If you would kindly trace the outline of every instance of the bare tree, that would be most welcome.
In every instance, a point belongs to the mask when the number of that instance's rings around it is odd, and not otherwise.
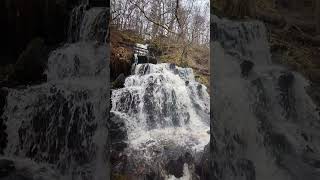
[[[154,38],[158,36],[163,36],[170,37],[170,39],[176,39],[176,41],[191,41],[197,43],[207,43],[202,39],[206,39],[209,35],[209,26],[205,26],[205,24],[209,24],[209,16],[205,17],[197,5],[193,5],[196,0],[185,1],[179,0],[156,0],[152,1],[138,0],[111,0],[112,14],[112,21],[119,29],[130,29],[144,36],[150,36]]]

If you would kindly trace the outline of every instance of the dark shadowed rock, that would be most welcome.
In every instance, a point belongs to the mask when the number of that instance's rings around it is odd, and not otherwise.
[[[3,89],[0,89],[0,154],[3,154],[3,150],[4,150],[6,146],[8,141],[7,138],[7,133],[5,132],[6,128],[5,120],[6,119],[2,118],[3,111],[4,113],[4,108],[6,104],[7,91]]]
[[[113,83],[112,85],[114,86],[111,88],[123,88],[124,86],[125,80],[125,76],[122,72],[116,79]]]
[[[111,0],[89,0],[89,2],[90,6],[95,7],[109,7],[110,1]]]
[[[170,69],[175,69],[176,67],[176,65],[172,63],[172,64],[169,65]]]
[[[240,65],[241,69],[241,73],[243,77],[247,77],[252,69],[254,65],[254,63],[250,61],[247,60],[243,61]]]
[[[2,178],[8,176],[11,172],[15,170],[14,162],[9,160],[4,159],[0,159],[0,178]]]
[[[306,88],[307,92],[317,106],[320,107],[320,84],[313,84],[311,85]]]
[[[181,178],[183,175],[183,173],[184,161],[182,157],[180,157],[176,160],[171,160],[167,163],[166,168],[166,169],[168,173],[169,174],[173,175],[177,178]]]
[[[281,90],[285,90],[291,87],[293,83],[294,79],[294,75],[290,72],[286,72],[281,75],[280,76],[278,80],[278,84]]]
[[[1,24],[3,28],[0,29],[0,39],[3,40],[2,43],[5,48],[0,48],[0,55],[5,55],[13,58],[8,63],[15,63],[19,55],[26,47],[29,42],[36,37],[43,37],[49,45],[55,46],[66,38],[66,33],[65,33],[69,17],[68,9],[71,9],[74,5],[78,4],[80,0],[31,0],[27,1],[21,0],[11,0],[7,1],[1,1],[0,7],[1,13]]]
[[[28,46],[23,52],[20,56],[14,68],[14,72],[9,76],[9,80],[17,81],[21,83],[28,83],[26,84],[37,82],[41,82],[46,80],[46,75],[45,77],[44,72],[46,67],[48,56],[49,51],[45,44],[44,40],[40,38],[36,38],[30,42]]]

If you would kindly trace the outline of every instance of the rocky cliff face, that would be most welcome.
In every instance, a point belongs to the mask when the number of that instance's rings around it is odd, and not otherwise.
[[[110,97],[109,80],[108,76],[109,72],[108,60],[109,55],[108,46],[109,9],[105,7],[92,7],[84,9],[80,22],[77,22],[75,29],[80,29],[75,42],[68,42],[48,54],[46,45],[43,39],[37,38],[31,42],[19,57],[14,69],[13,80],[20,80],[17,85],[4,87],[0,86],[0,179],[73,179],[92,180],[109,179],[109,162],[108,127]],[[36,85],[20,86],[25,79],[34,80],[36,74],[47,76],[46,80]],[[35,75],[31,73],[37,71]],[[80,4],[84,6],[88,4]]]
[[[70,11],[73,7],[79,4],[82,0],[6,0],[0,1],[0,21],[1,25],[0,34],[1,44],[0,53],[0,57],[5,57],[0,63],[3,64],[14,63],[17,59],[19,55],[26,47],[31,40],[37,37],[43,38],[48,45],[55,46],[66,39],[66,34]]]
[[[248,21],[236,22],[218,18],[213,15],[211,22],[212,32],[211,47],[211,67],[214,71],[211,80],[212,87],[211,110],[211,131],[210,154],[212,174],[210,179],[243,179],[250,180],[279,179],[283,180],[290,179],[319,179],[320,146],[319,131],[319,116],[315,106],[305,90],[308,83],[301,75],[273,63],[268,45],[265,27],[263,23],[255,21]]]

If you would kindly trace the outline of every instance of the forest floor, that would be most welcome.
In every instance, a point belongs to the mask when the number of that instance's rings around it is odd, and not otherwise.
[[[195,43],[191,43],[182,41],[178,41],[164,36],[156,38],[149,40],[145,40],[138,34],[133,31],[128,30],[121,31],[111,27],[111,48],[111,68],[118,62],[114,62],[115,60],[121,62],[124,64],[128,64],[133,56],[133,48],[135,45],[135,43],[149,44],[152,48],[159,63],[172,63],[178,66],[183,67],[188,67],[193,69],[195,74],[196,80],[209,87],[210,69],[209,70],[210,49],[208,46],[202,45],[198,45]],[[119,71],[123,71],[123,68],[118,67]],[[110,72],[113,73],[119,74],[119,72]]]

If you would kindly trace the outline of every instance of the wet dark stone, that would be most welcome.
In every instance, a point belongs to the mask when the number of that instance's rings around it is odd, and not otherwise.
[[[109,7],[110,5],[110,0],[89,0],[89,5],[92,7]]]
[[[318,168],[320,168],[320,160],[315,160],[312,162],[312,166]]]
[[[319,110],[320,104],[320,84],[316,84],[312,83],[311,85],[306,88],[306,90],[308,94],[312,99],[314,103],[318,106],[319,115],[320,117],[320,108]]]
[[[202,85],[200,84],[198,86],[197,84],[197,89],[199,92],[202,88]]]
[[[183,175],[183,171],[184,163],[185,163],[182,157],[180,157],[176,160],[171,160],[167,163],[166,168],[166,169],[168,173],[169,174],[173,175],[177,178],[181,178]]]
[[[148,59],[147,56],[139,56],[138,54],[138,64],[148,63]]]
[[[157,64],[158,61],[157,60],[155,57],[149,56],[148,58],[148,62],[152,64]]]
[[[112,148],[111,146],[112,150],[118,151],[122,151],[126,148],[128,147],[127,143],[123,142],[116,142],[112,143]]]
[[[282,156],[280,155],[285,154],[291,154],[292,152],[292,146],[285,135],[279,133],[271,132],[267,134],[266,133],[265,142],[268,146],[269,145],[272,150],[273,153],[276,157],[278,161],[281,160]]]
[[[304,133],[301,133],[301,136],[305,139],[303,140],[308,141],[309,140],[308,136]]]
[[[245,159],[241,159],[237,161],[237,167],[240,169],[238,170],[242,177],[244,177],[244,179],[249,180],[256,180],[255,166],[254,165],[252,161]]]
[[[31,41],[28,45],[26,49],[22,52],[18,59],[17,63],[15,64],[13,73],[9,75],[9,80],[12,81],[16,81],[20,83],[25,84],[37,83],[46,81],[46,77],[44,72],[46,68],[49,51],[48,47],[45,44],[44,40],[40,38],[36,38]]]
[[[6,127],[5,119],[2,115],[4,111],[4,108],[6,104],[6,98],[8,93],[7,90],[1,89],[0,90],[0,154],[3,154],[3,151],[6,147],[8,141],[7,138],[8,134],[7,136],[6,130],[7,126]]]
[[[281,75],[280,76],[278,80],[278,84],[280,88],[280,90],[285,91],[290,88],[293,84],[294,80],[294,75],[290,72],[286,72]]]
[[[296,101],[292,88],[294,81],[294,75],[290,72],[284,72],[279,76],[278,80],[278,84],[280,93],[279,103],[283,109],[284,110],[284,114],[286,118],[292,117],[296,117],[296,109],[295,105]]]
[[[112,88],[123,88],[124,87],[125,79],[126,78],[124,74],[122,72],[116,79],[113,83],[112,86]]]
[[[171,69],[175,69],[176,67],[176,65],[174,64],[170,64],[169,67]]]
[[[15,170],[14,162],[9,160],[4,159],[0,159],[0,178],[2,178],[8,176],[11,172]]]
[[[155,180],[157,177],[159,179],[155,173],[156,172],[149,172],[151,173],[147,174],[145,178],[147,179],[145,180]]]
[[[79,74],[80,62],[80,60],[78,56],[76,55],[74,58],[74,71],[75,75]]]
[[[5,105],[6,105],[6,100],[8,93],[8,91],[4,89],[1,89],[0,87],[0,116],[3,114]]]
[[[254,63],[250,61],[246,60],[245,60],[240,64],[241,72],[241,73],[243,77],[247,77],[254,66]]]

